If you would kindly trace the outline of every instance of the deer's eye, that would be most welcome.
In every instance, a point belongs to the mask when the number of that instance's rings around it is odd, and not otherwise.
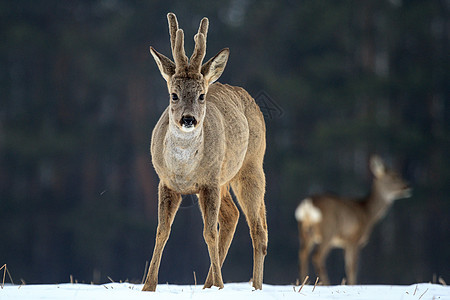
[[[199,99],[200,101],[204,101],[205,97],[205,94],[200,94]]]
[[[178,95],[176,93],[172,93],[171,95],[171,99],[174,101],[175,101],[179,100]]]

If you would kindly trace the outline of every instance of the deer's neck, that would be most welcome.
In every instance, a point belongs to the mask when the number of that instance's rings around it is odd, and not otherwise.
[[[204,138],[203,129],[201,126],[190,132],[183,132],[175,124],[170,124],[166,135],[165,142],[164,156],[166,164],[173,174],[186,175],[194,171],[197,167],[203,154],[203,136]]]
[[[369,224],[373,225],[379,220],[385,216],[387,212],[393,201],[385,194],[382,191],[378,186],[376,182],[374,182],[372,188],[371,192],[366,201],[366,210],[369,220]]]

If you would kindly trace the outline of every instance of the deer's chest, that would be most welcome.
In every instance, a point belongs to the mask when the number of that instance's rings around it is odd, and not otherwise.
[[[169,186],[182,193],[189,193],[195,191],[198,187],[198,169],[202,159],[203,145],[202,141],[195,138],[187,139],[182,139],[174,137],[169,137],[164,141],[163,154],[159,163],[161,167],[157,169],[158,174],[163,177]]]
[[[199,158],[200,146],[194,145],[172,145],[166,148],[164,159],[169,171],[174,174],[187,175],[192,172],[193,172],[198,163]]]

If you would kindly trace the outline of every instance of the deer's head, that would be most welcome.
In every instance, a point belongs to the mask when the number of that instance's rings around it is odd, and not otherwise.
[[[169,118],[171,123],[184,132],[189,132],[202,125],[206,110],[206,95],[208,90],[208,86],[220,77],[226,65],[229,54],[229,49],[225,48],[203,65],[202,63],[206,53],[206,40],[209,23],[207,17],[201,20],[198,32],[194,37],[195,45],[194,51],[190,59],[187,58],[184,48],[184,34],[182,29],[179,29],[177,20],[175,14],[169,13],[167,16],[168,20],[172,53],[174,62],[165,56],[159,53],[151,46],[150,51],[156,62],[163,78],[166,80],[170,98]]]
[[[370,163],[370,167],[373,174],[375,178],[374,182],[379,193],[383,195],[388,201],[392,201],[403,198],[407,198],[411,196],[411,189],[409,185],[398,173],[393,170],[387,169],[382,159],[378,156],[375,155],[371,157]]]

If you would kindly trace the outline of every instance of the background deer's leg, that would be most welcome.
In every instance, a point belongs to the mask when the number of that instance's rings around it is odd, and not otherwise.
[[[207,244],[211,263],[210,269],[212,278],[212,282],[206,282],[203,288],[208,288],[213,285],[223,289],[223,283],[221,271],[221,266],[219,258],[218,239],[218,232],[217,228],[220,205],[220,191],[219,187],[206,187],[201,190],[199,196],[199,200],[204,222],[204,229],[203,233],[206,244]]]
[[[256,289],[262,289],[264,260],[267,253],[268,235],[265,206],[264,202],[265,184],[265,179],[262,167],[247,165],[242,168],[237,179],[232,182],[232,187],[238,199],[240,205],[245,215],[249,227],[253,245],[254,258],[253,265],[253,287]]]
[[[299,235],[300,239],[299,262],[300,266],[299,267],[299,277],[301,283],[309,273],[309,263],[308,259],[312,249],[313,249],[314,243],[313,238],[308,231],[312,228],[302,228],[302,226],[301,222],[298,222]]]
[[[313,256],[312,260],[317,273],[318,273],[320,281],[325,285],[329,285],[330,284],[328,276],[326,269],[326,259],[331,248],[330,245],[330,241],[324,239],[322,243],[318,245],[316,250]]]
[[[357,267],[358,259],[358,255],[359,251],[358,246],[354,245],[356,246],[350,245],[352,246],[347,246],[345,249],[345,257],[346,275],[348,280],[348,284],[352,285],[356,284]]]
[[[169,237],[172,223],[181,202],[181,195],[171,190],[161,183],[159,185],[158,221],[158,225],[156,233],[156,240],[152,258],[150,264],[149,269],[143,289],[143,291],[155,291],[158,281],[158,273],[163,250]]]
[[[239,217],[239,211],[232,199],[229,189],[225,185],[221,189],[221,200],[219,214],[219,240],[218,244],[219,250],[219,258],[220,266],[222,267],[224,261],[233,238],[238,221]],[[205,283],[205,287],[211,287],[213,283],[212,270],[211,266]]]

